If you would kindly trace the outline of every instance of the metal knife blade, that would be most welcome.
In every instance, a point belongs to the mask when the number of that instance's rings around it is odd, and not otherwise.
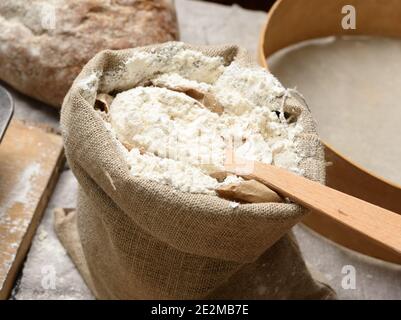
[[[14,108],[14,103],[12,98],[10,94],[4,87],[0,86],[0,144],[5,133],[13,114]]]

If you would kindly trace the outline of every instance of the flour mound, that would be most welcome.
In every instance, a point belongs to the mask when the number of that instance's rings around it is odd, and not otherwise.
[[[138,52],[125,62],[130,73],[136,73],[146,69],[146,80],[143,84],[117,94],[110,107],[109,116],[111,129],[126,149],[125,154],[133,175],[173,186],[182,191],[198,193],[215,194],[215,190],[219,185],[241,181],[240,177],[230,176],[217,179],[214,174],[223,170],[228,146],[233,146],[236,156],[247,159],[284,167],[296,173],[302,173],[298,167],[299,159],[295,138],[303,129],[297,122],[290,122],[285,118],[282,103],[286,90],[272,75],[262,68],[239,66],[235,61],[227,66],[221,57],[210,57],[199,52],[187,49],[180,44],[167,45],[161,52]],[[122,82],[128,83],[129,74]]]

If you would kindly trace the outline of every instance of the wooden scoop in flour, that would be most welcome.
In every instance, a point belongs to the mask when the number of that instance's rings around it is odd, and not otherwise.
[[[328,187],[319,183],[294,174],[284,169],[274,166],[232,157],[229,157],[225,165],[226,171],[243,177],[247,179],[254,179],[264,184],[281,195],[290,199],[298,204],[327,216],[345,226],[352,229],[373,241],[382,247],[393,252],[401,258],[401,215],[400,215]]]

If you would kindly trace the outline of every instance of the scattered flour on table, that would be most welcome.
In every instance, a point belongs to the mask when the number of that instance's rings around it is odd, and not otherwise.
[[[0,207],[0,218],[10,207],[16,203],[20,203],[24,205],[28,205],[31,204],[31,200],[29,196],[32,189],[32,182],[34,178],[40,174],[41,170],[41,165],[34,162],[25,168],[19,177],[17,183],[11,191],[7,193],[5,198],[1,200]]]
[[[36,177],[41,173],[41,165],[38,163],[32,163],[24,169],[24,170],[19,176],[16,185],[7,193],[2,195],[0,203],[0,225],[4,228],[2,233],[0,231],[0,260],[2,263],[0,266],[0,287],[2,286],[13,263],[18,249],[19,243],[15,242],[8,243],[10,237],[14,237],[19,234],[24,234],[29,225],[29,219],[23,218],[17,218],[13,217],[9,214],[14,205],[21,204],[26,208],[36,205],[31,197],[32,186]]]
[[[296,136],[302,131],[302,127],[296,122],[291,123],[285,118],[282,103],[287,91],[271,74],[259,67],[244,67],[235,62],[227,64],[222,57],[211,57],[196,51],[187,49],[181,44],[173,44],[160,51],[138,52],[126,61],[127,72],[119,78],[117,87],[126,89],[117,95],[111,104],[108,117],[110,121],[109,128],[126,149],[124,153],[129,164],[133,175],[173,186],[182,191],[198,193],[214,194],[218,185],[241,181],[240,177],[232,176],[216,179],[214,173],[223,170],[228,146],[232,146],[236,156],[250,160],[255,160],[283,167],[297,173],[302,173],[298,166],[301,157],[297,154]],[[108,84],[106,79],[99,85],[106,91]],[[143,79],[138,83],[133,83],[133,79]]]

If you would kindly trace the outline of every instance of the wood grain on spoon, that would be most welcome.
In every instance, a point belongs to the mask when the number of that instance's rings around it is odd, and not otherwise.
[[[278,167],[257,162],[235,159],[231,158],[225,165],[227,171],[234,173],[248,179],[254,179],[259,181],[276,191],[280,194],[305,207],[317,211],[362,234],[366,237],[376,242],[381,246],[389,249],[401,257],[401,215],[395,213],[333,189],[321,184],[297,175]]]

